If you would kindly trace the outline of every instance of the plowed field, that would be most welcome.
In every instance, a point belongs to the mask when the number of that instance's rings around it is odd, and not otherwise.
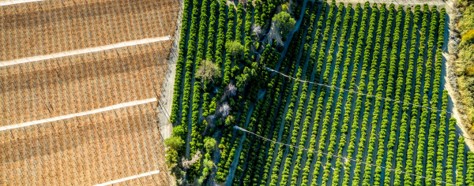
[[[126,108],[113,111],[40,125],[0,133],[1,138],[0,149],[4,149],[1,154],[2,164],[0,168],[4,183],[9,185],[91,185],[155,170],[164,170],[151,179],[158,185],[168,185],[168,176],[165,170],[163,147],[156,122],[154,108],[156,104],[149,104]],[[149,182],[149,178],[142,179]]]
[[[157,174],[119,183],[131,185],[174,185],[164,161],[164,148],[156,116],[157,102],[136,105],[57,121],[41,122],[35,125],[21,125],[25,123],[77,114],[134,101],[159,99],[163,81],[168,67],[167,58],[173,40],[157,41],[156,38],[174,37],[179,8],[179,0],[140,0],[136,1],[118,0],[93,0],[89,1],[57,0],[46,0],[5,6],[0,6],[0,82],[0,185],[90,185],[103,183],[153,171],[161,171]],[[116,46],[124,41],[132,44],[104,49],[104,46]],[[136,40],[145,40],[155,37],[154,41],[135,44]],[[28,59],[26,63],[10,63],[19,59]],[[16,129],[4,128],[7,126],[24,126]],[[37,56],[50,56],[41,59]],[[87,51],[78,53],[70,51]],[[100,50],[89,50],[94,47]],[[65,53],[69,55],[57,56]]]
[[[67,58],[55,59],[0,68],[0,88],[1,86],[0,99],[3,103],[1,111],[5,117],[0,117],[0,126],[36,120],[85,111],[129,101],[145,99],[158,96],[161,88],[162,77],[166,68],[165,56],[167,51],[165,46],[169,46],[169,42],[144,45],[137,47],[130,47],[85,55],[72,56]]]
[[[70,50],[99,46],[126,41],[170,35],[175,29],[175,22],[179,6],[177,0],[142,0],[138,1],[120,0],[97,0],[76,2],[69,0],[64,2],[57,0],[21,4],[10,6],[0,7],[0,40],[0,60],[6,60],[47,54]]]

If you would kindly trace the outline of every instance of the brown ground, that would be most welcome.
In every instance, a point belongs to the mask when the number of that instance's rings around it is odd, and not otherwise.
[[[0,99],[4,102],[0,107],[0,111],[4,117],[0,117],[0,126],[8,125],[47,118],[90,110],[125,102],[150,98],[158,96],[164,71],[166,66],[165,59],[157,60],[161,56],[165,56],[167,51],[165,46],[169,46],[170,41],[145,45],[138,47],[129,47],[105,52],[74,56],[63,59],[55,59],[0,68],[0,88],[1,86]]]
[[[1,153],[2,163],[0,167],[3,183],[9,185],[91,185],[156,170],[163,170],[155,176],[157,185],[169,185],[166,170],[162,140],[155,121],[155,114],[153,110],[156,104],[152,103],[113,111],[40,125],[0,133],[0,149],[4,149]],[[145,181],[152,178],[144,178]]]
[[[173,181],[167,170],[164,160],[164,147],[157,123],[156,112],[157,103],[150,103],[92,115],[0,132],[0,185],[88,185],[101,183],[151,171],[160,170],[159,174],[122,183],[130,185],[172,185]],[[127,102],[153,98],[160,98],[163,81],[167,67],[166,61],[172,41],[165,41],[156,43],[134,46],[106,51],[4,67],[0,67],[0,126],[5,126],[81,112]],[[0,7],[0,62],[8,60],[112,44],[119,42],[166,36],[174,34],[179,4],[177,0],[92,0],[88,1],[70,0],[47,0],[43,2],[27,3]]]
[[[53,53],[64,51],[104,45],[126,41],[170,35],[174,32],[176,15],[179,8],[177,0],[142,0],[138,1],[124,0],[103,0],[81,1],[75,5],[71,0],[61,3],[62,0],[48,0],[43,2],[29,3],[0,7],[0,44],[0,61]]]

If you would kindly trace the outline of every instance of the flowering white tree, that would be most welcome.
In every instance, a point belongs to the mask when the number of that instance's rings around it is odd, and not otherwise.
[[[225,94],[227,95],[225,96],[229,96],[231,97],[236,95],[237,93],[237,87],[231,83],[227,86]]]
[[[229,115],[230,113],[231,108],[230,107],[227,102],[225,103],[224,103],[220,106],[219,111],[219,113],[223,116],[221,117],[225,117]]]
[[[201,153],[199,150],[192,158],[191,160],[187,160],[183,158],[182,161],[182,165],[185,169],[189,169],[191,166],[192,165],[198,161],[201,157]]]
[[[211,80],[213,83],[213,79],[215,78],[219,78],[221,74],[220,72],[220,68],[214,63],[211,61],[207,60],[203,60],[196,73],[196,77],[198,77],[202,79],[203,81],[207,81]]]

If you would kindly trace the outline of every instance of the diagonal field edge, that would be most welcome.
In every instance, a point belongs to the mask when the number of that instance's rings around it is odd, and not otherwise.
[[[135,179],[152,175],[157,174],[161,171],[157,170],[156,171],[152,171],[136,175],[119,179],[103,183],[99,184],[94,185],[96,186],[105,186],[115,184],[126,181]]]
[[[157,42],[170,40],[171,38],[168,34],[168,36],[153,38],[149,38],[129,41],[116,43],[108,45],[80,49],[50,54],[46,55],[42,55],[23,58],[6,61],[0,61],[0,68],[15,65],[34,62],[45,60],[65,57],[83,54],[90,53],[98,52],[108,50],[126,47],[145,44]]]
[[[39,2],[44,0],[8,0],[6,1],[0,1],[0,6],[6,6],[18,4],[24,3],[35,2]]]
[[[145,104],[158,101],[157,100],[157,98],[150,98],[148,99],[140,100],[122,103],[101,108],[77,113],[59,116],[56,117],[39,120],[32,121],[18,124],[11,125],[0,127],[0,132],[3,131],[10,130],[37,125],[46,123],[51,122],[68,119],[78,117],[95,114],[97,113],[109,111],[117,109],[129,107],[138,105]]]

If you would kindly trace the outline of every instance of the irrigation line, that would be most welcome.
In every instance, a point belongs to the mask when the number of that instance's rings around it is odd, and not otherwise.
[[[265,67],[267,70],[278,74],[285,77],[304,83],[308,83],[329,88],[334,89],[345,92],[358,94],[360,95],[364,95],[368,97],[371,97],[376,98],[380,100],[386,101],[390,101],[396,103],[406,104],[418,107],[419,108],[425,108],[434,111],[442,113],[454,114],[451,112],[442,110],[438,110],[438,109],[425,106],[411,103],[409,103],[398,100],[382,97],[361,92],[342,88],[331,85],[305,80],[301,80],[301,79],[290,76],[276,70],[272,69],[268,67]],[[468,137],[461,133],[457,133],[465,139],[474,140],[474,138]]]
[[[118,179],[103,183],[99,184],[94,185],[96,186],[106,186],[115,184],[127,181],[136,179],[153,175],[161,173],[160,172],[160,170],[154,170],[156,171],[152,171],[140,174],[127,177]]]
[[[133,101],[121,103],[105,107],[95,109],[76,113],[58,116],[50,118],[48,118],[32,121],[16,124],[4,126],[0,127],[0,132],[10,130],[32,126],[52,122],[69,119],[79,117],[91,115],[104,112],[135,106],[155,102],[158,100],[155,98],[148,98],[150,99],[146,99]]]
[[[352,161],[357,164],[361,164],[366,165],[373,167],[378,167],[386,170],[392,172],[406,174],[408,173],[401,170],[389,168],[375,164],[363,162],[361,162],[355,159],[347,158],[349,157],[340,156],[335,154],[325,153],[317,150],[313,151],[309,151],[308,149],[301,145],[293,145],[275,141],[262,136],[235,125],[233,128],[253,135],[265,141],[271,142],[272,143],[290,147],[290,148],[301,149],[305,151],[312,152],[317,154],[321,154],[327,157],[327,156],[331,156],[345,161],[349,160]],[[429,179],[435,182],[436,182],[448,185],[454,185],[456,184],[451,184],[441,180],[442,181],[432,178],[428,178],[425,176],[423,176],[411,173],[409,175],[413,176],[417,179]]]
[[[7,0],[5,1],[0,1],[0,7],[3,6],[7,6],[19,4],[25,3],[40,2],[44,0]]]
[[[167,41],[171,39],[170,35],[162,37],[148,38],[137,40],[127,41],[106,45],[79,49],[43,55],[34,56],[22,58],[5,61],[0,61],[0,67],[6,67],[16,65],[41,61],[72,56],[86,54],[91,53],[95,53],[115,49],[129,47],[146,44],[155,43],[163,41]]]

